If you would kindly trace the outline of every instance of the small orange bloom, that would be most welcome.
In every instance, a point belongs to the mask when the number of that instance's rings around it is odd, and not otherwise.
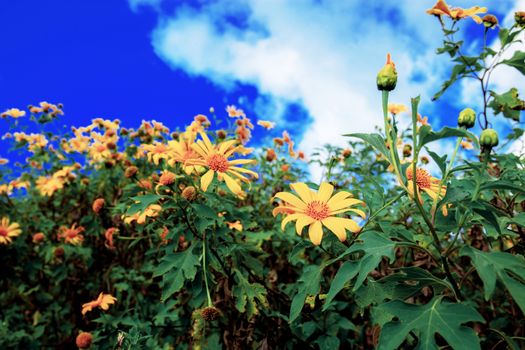
[[[93,336],[88,332],[81,332],[76,338],[76,344],[79,349],[86,349],[90,347],[92,343]]]
[[[97,299],[93,301],[86,303],[82,305],[82,313],[84,316],[87,312],[92,311],[93,308],[98,307],[102,309],[103,310],[107,310],[109,309],[109,305],[114,304],[117,300],[116,298],[109,294],[100,293]]]
[[[111,227],[106,230],[104,234],[106,240],[105,244],[108,249],[115,249],[114,243],[113,240],[113,235],[118,232],[118,229],[114,227]]]
[[[256,123],[259,125],[263,127],[268,130],[273,129],[275,127],[275,123],[273,122],[261,120],[260,120]]]
[[[83,235],[80,234],[85,231],[85,228],[81,226],[75,228],[76,224],[72,224],[74,225],[69,228],[62,226],[60,227],[58,236],[59,238],[63,238],[66,243],[69,243],[73,245],[81,245],[84,239]]]
[[[7,110],[1,114],[0,115],[1,118],[11,117],[16,119],[17,118],[25,116],[26,112],[24,111],[22,111],[16,108],[12,108]]]
[[[238,220],[234,222],[226,222],[228,228],[233,230],[234,229],[238,231],[242,232],[243,228],[243,227],[240,221]]]

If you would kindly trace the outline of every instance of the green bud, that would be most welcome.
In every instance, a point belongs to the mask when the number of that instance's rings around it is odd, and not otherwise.
[[[458,119],[458,125],[461,127],[470,128],[474,126],[475,125],[476,117],[476,112],[471,108],[464,108],[460,113]]]
[[[391,60],[390,54],[387,54],[387,61],[385,65],[379,72],[377,76],[377,86],[379,90],[384,90],[389,91],[393,90],[396,86],[397,80],[397,74],[396,70],[395,65]]]
[[[484,130],[483,130],[480,136],[480,145],[484,148],[486,148],[490,149],[493,147],[497,146],[499,143],[498,135],[496,131],[493,129],[486,129]]]
[[[488,14],[482,18],[482,22],[485,27],[488,28],[493,28],[497,26],[498,24],[498,19],[494,15]]]
[[[525,28],[525,11],[517,11],[519,12],[515,12],[515,21],[518,26],[522,28]]]

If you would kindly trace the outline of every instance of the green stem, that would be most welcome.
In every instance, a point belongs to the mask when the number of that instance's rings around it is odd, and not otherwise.
[[[414,201],[419,211],[430,231],[435,245],[439,253],[442,264],[442,267],[453,288],[456,298],[463,300],[461,292],[455,280],[452,275],[446,258],[442,253],[442,249],[440,241],[434,226],[425,211],[420,200],[416,179],[416,171],[417,167],[416,161],[412,161],[412,183],[414,196]],[[414,159],[417,159],[420,150],[417,147],[417,117],[418,99],[412,99],[412,117],[413,139]]]
[[[206,290],[208,307],[212,307],[213,305],[209,289],[207,274],[206,255],[206,234],[204,231],[203,236],[202,254],[203,264],[203,272]]]
[[[388,121],[388,100],[389,92],[383,89],[382,94],[382,104],[384,120],[386,139],[387,137],[387,144],[390,150],[391,162],[397,177],[400,185],[406,190],[401,174],[400,170],[398,166],[399,162],[398,161],[398,156],[396,150],[395,140],[392,139],[391,130]]]
[[[405,192],[401,192],[395,197],[386,203],[379,209],[376,211],[370,216],[365,224],[361,229],[361,234],[364,230],[364,229],[378,214],[398,200],[406,194]]]

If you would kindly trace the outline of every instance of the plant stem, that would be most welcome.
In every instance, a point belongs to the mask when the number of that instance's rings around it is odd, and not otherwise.
[[[388,121],[388,100],[389,92],[383,89],[382,94],[382,104],[384,120],[386,139],[387,137],[387,144],[389,148],[390,152],[391,160],[391,164],[394,168],[394,170],[397,176],[399,183],[402,187],[406,189],[398,166],[398,156],[396,150],[395,140],[392,139],[391,131]]]
[[[203,236],[202,252],[203,268],[203,272],[206,290],[208,307],[212,307],[213,305],[209,289],[207,274],[206,255],[206,234],[204,231]]]

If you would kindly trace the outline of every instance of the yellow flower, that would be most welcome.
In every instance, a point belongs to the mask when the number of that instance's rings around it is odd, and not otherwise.
[[[354,220],[336,216],[350,211],[356,213],[364,219],[366,216],[365,212],[359,209],[351,208],[355,205],[364,205],[363,201],[353,198],[351,193],[345,191],[341,191],[333,195],[334,188],[330,183],[323,182],[320,186],[318,191],[316,192],[307,187],[306,183],[296,183],[289,185],[299,196],[286,192],[279,192],[274,196],[288,203],[274,209],[273,215],[282,214],[288,215],[283,220],[281,226],[283,230],[288,222],[292,221],[296,221],[296,233],[301,236],[302,231],[305,226],[309,226],[309,237],[314,245],[319,245],[322,239],[323,233],[322,227],[325,226],[337,236],[340,241],[345,241],[347,237],[346,230],[353,232],[360,232],[360,227]]]
[[[36,187],[43,196],[51,196],[58,190],[62,189],[64,186],[64,182],[63,180],[56,177],[46,177],[40,176],[36,181]]]
[[[226,222],[228,228],[233,230],[234,229],[238,231],[242,232],[243,228],[243,227],[240,221],[238,220],[234,222]]]
[[[439,186],[440,180],[431,176],[425,169],[420,168],[416,168],[416,184],[418,192],[417,196],[420,202],[422,202],[422,199],[419,194],[421,190],[425,192],[433,199],[439,199],[444,197],[446,192],[446,186]],[[414,198],[413,173],[413,168],[410,164],[406,170],[407,184],[407,188],[411,197]]]
[[[161,205],[156,204],[152,204],[147,207],[143,212],[138,212],[130,216],[123,216],[124,222],[128,224],[136,220],[137,224],[143,224],[145,223],[147,218],[150,217],[154,217],[158,216],[158,215],[162,209]]]
[[[458,8],[460,7],[450,8],[444,0],[438,0],[434,6],[425,13],[438,16],[445,15],[449,17],[454,20],[459,20],[468,17],[470,17],[478,24],[482,23],[482,19],[476,14],[487,13],[487,8],[485,7],[475,6],[468,9]]]
[[[62,226],[60,227],[58,236],[59,238],[63,238],[65,242],[74,245],[81,245],[84,239],[83,235],[80,234],[85,230],[84,227],[80,226],[81,227],[74,227],[77,225],[75,224],[69,228]]]
[[[229,117],[234,117],[232,118],[238,117],[245,116],[244,111],[240,109],[237,109],[234,105],[230,105],[226,107],[226,111],[227,111]]]
[[[259,125],[263,127],[268,130],[273,129],[275,127],[275,123],[273,122],[261,120],[260,120],[256,123]]]
[[[109,305],[113,304],[118,300],[110,294],[108,294],[100,293],[97,299],[93,301],[86,303],[82,305],[82,313],[84,316],[87,312],[92,311],[93,308],[98,307],[102,309],[103,310],[107,310],[109,309]]]
[[[147,156],[148,160],[156,165],[158,165],[161,159],[165,159],[167,162],[170,158],[172,151],[171,147],[161,142],[155,141],[154,144],[144,144],[140,147],[147,152]]]
[[[5,217],[3,217],[0,221],[0,244],[9,244],[12,242],[12,238],[17,236],[21,234],[21,232],[22,232],[18,223],[10,223],[10,222],[9,218]]]
[[[398,114],[402,112],[404,112],[408,110],[408,108],[404,105],[403,104],[389,103],[388,105],[388,109],[389,113],[397,115]]]
[[[7,110],[1,114],[0,115],[1,118],[11,117],[16,119],[17,118],[25,116],[26,112],[24,111],[22,111],[16,108],[12,108]]]
[[[172,152],[172,158],[168,162],[172,167],[176,161],[177,162],[182,163],[184,172],[188,175],[196,171],[200,171],[200,167],[196,167],[192,165],[186,165],[186,161],[190,159],[198,158],[198,154],[193,150],[192,145],[195,143],[196,133],[188,130],[179,136],[179,140],[174,140],[168,141],[168,145]]]
[[[242,159],[228,160],[232,155],[240,151],[244,147],[240,146],[235,146],[236,140],[225,141],[217,145],[213,145],[205,133],[200,133],[202,140],[198,140],[196,143],[192,144],[192,148],[199,154],[200,158],[188,160],[187,164],[199,165],[209,169],[201,178],[201,189],[205,192],[213,180],[215,173],[217,173],[217,177],[220,181],[224,180],[230,191],[236,195],[241,196],[243,193],[240,185],[232,176],[244,182],[251,181],[243,174],[247,174],[258,179],[258,175],[253,171],[238,166],[240,165],[251,164],[255,163],[255,160],[249,159]]]
[[[474,148],[472,143],[468,141],[461,141],[461,143],[460,143],[462,148],[466,150],[472,150]]]

